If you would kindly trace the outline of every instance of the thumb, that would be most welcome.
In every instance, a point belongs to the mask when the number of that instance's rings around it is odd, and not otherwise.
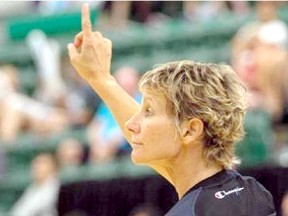
[[[69,55],[71,61],[74,61],[75,60],[75,56],[76,58],[79,54],[77,50],[77,49],[73,43],[69,43],[67,46]]]

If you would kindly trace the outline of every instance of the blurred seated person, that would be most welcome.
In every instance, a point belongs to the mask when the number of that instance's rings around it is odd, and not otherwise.
[[[259,103],[255,106],[262,107],[269,112],[271,116],[274,123],[281,123],[287,114],[288,96],[288,55],[287,50],[281,48],[267,42],[263,39],[255,49],[254,51],[255,59],[254,66],[255,64],[256,78],[257,82],[256,83],[255,94],[256,102],[258,99]]]
[[[21,92],[19,90],[18,70],[14,66],[8,65],[0,67],[0,140],[4,142],[12,142],[16,139],[18,134],[25,131],[35,133],[39,135],[50,134],[50,133],[59,132],[63,130],[67,127],[68,123],[67,116],[64,109],[44,104],[34,99],[29,97]]]
[[[249,101],[251,109],[262,109],[268,112],[271,116],[274,123],[281,122],[285,115],[287,115],[288,91],[287,85],[288,81],[288,73],[287,50],[281,48],[269,43],[266,41],[258,39],[253,42],[253,45],[250,50],[246,50],[244,59],[239,58],[235,66],[235,70],[240,74],[240,76],[247,86],[249,93]]]
[[[11,210],[11,215],[14,216],[57,216],[56,207],[60,184],[58,177],[58,164],[57,160],[53,154],[49,153],[41,153],[33,159],[31,166],[32,175],[33,183],[27,187],[24,192],[19,199],[14,205]]]
[[[61,173],[74,173],[75,170],[77,174],[77,168],[83,164],[84,156],[84,149],[82,144],[79,140],[72,138],[68,138],[61,141],[60,142],[57,148],[57,158],[59,162],[59,167],[61,171]]]
[[[121,133],[121,130],[118,125],[105,103],[101,103],[93,119],[89,125],[87,129],[88,134],[88,140],[90,147],[89,161],[92,163],[103,162],[109,161],[113,159],[119,151],[131,150],[128,144]],[[115,77],[117,81],[124,89],[127,92],[132,96],[139,102],[141,101],[141,96],[137,90],[137,86],[139,75],[137,69],[130,67],[124,66],[115,71]],[[118,108],[121,109],[121,107]]]
[[[258,108],[263,109],[269,112],[274,122],[281,122],[283,117],[285,114],[288,98],[287,90],[288,74],[287,54],[288,34],[288,29],[285,23],[277,18],[277,7],[279,3],[267,1],[269,2],[256,2],[256,9],[258,20],[247,24],[240,28],[232,40],[232,64],[235,70],[246,84],[250,93],[250,104],[251,108]]]

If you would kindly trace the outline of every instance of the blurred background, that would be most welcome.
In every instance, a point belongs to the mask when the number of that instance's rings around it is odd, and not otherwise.
[[[70,64],[66,49],[67,45],[81,29],[81,1],[0,1],[0,215],[34,216],[38,215],[65,215],[152,216],[163,215],[177,200],[174,189],[163,179],[147,167],[135,166],[130,161],[130,148],[108,109],[90,87],[80,79]],[[248,88],[249,96],[249,107],[245,120],[246,137],[237,145],[236,152],[243,163],[237,168],[240,172],[256,178],[272,193],[278,214],[288,216],[288,60],[287,56],[288,40],[288,2],[219,1],[86,1],[90,4],[93,29],[101,32],[113,42],[112,72],[118,81],[129,94],[140,102],[141,96],[137,90],[137,82],[141,74],[159,64],[174,60],[188,59],[199,61],[231,64]]]

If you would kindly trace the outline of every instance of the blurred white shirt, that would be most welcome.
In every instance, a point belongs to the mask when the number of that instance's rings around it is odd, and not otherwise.
[[[56,216],[57,214],[56,206],[60,185],[59,180],[55,178],[51,178],[41,185],[37,185],[33,184],[27,187],[27,188],[24,192],[20,198],[11,209],[11,215],[14,216]]]

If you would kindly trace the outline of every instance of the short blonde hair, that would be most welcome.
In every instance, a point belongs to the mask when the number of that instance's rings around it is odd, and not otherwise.
[[[158,66],[152,70],[145,73],[142,77],[139,83],[140,89],[147,88],[153,91],[164,94],[171,106],[168,110],[172,112],[178,130],[180,130],[180,124],[183,120],[198,117],[204,122],[204,157],[208,163],[214,162],[226,168],[230,168],[238,162],[234,152],[236,142],[240,141],[244,135],[244,125],[243,127],[244,115],[247,107],[246,98],[246,89],[231,67],[227,65],[198,63],[187,60],[182,61],[172,62]]]

